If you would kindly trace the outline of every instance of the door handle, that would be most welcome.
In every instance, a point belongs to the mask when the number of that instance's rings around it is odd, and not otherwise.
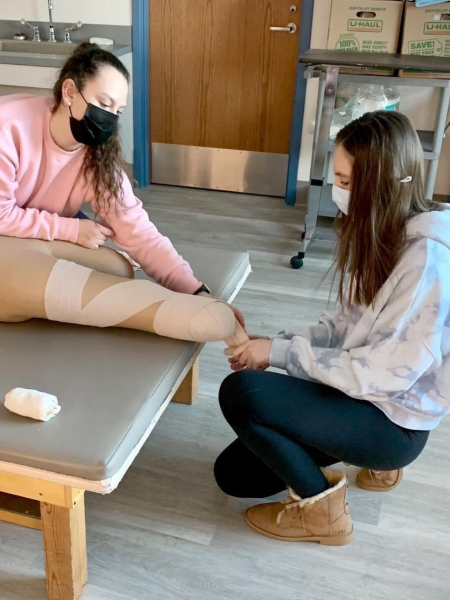
[[[288,26],[284,27],[271,26],[269,29],[271,30],[269,31],[280,32],[284,32],[292,34],[296,32],[297,28],[296,24],[294,23],[289,23]]]

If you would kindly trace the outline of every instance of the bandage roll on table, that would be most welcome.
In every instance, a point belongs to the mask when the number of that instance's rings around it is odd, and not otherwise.
[[[48,421],[56,416],[61,410],[57,397],[53,395],[35,390],[20,388],[15,388],[6,394],[4,404],[7,409],[19,415],[33,419],[43,421]]]

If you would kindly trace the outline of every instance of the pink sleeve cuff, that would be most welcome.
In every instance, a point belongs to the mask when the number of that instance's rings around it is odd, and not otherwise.
[[[59,217],[58,222],[58,227],[55,239],[58,239],[62,241],[67,241],[76,244],[78,238],[79,230],[79,224],[80,220],[75,218]]]

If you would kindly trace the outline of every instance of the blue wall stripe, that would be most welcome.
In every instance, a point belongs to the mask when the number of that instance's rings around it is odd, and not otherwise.
[[[134,144],[134,177],[140,188],[145,187],[150,184],[150,137],[149,116],[150,112],[149,101],[149,0],[132,0],[132,40],[133,62],[133,102],[134,120],[133,124]]]
[[[291,206],[295,205],[297,185],[298,169],[305,104],[306,88],[306,81],[304,78],[305,66],[299,63],[297,64],[296,87],[294,102],[289,154],[287,181],[285,199],[286,204]],[[299,38],[299,56],[310,48],[310,44],[313,16],[314,0],[303,0],[300,31]]]

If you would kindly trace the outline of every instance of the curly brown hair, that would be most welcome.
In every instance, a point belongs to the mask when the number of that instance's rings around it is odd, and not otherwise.
[[[111,206],[111,201],[114,200],[116,205],[122,205],[124,196],[123,187],[123,170],[125,165],[120,140],[120,126],[119,123],[113,135],[106,143],[95,146],[86,146],[86,151],[82,169],[82,173],[86,183],[90,183],[93,187],[96,211],[102,209],[108,212]],[[60,106],[62,102],[62,85],[68,79],[73,79],[79,91],[82,92],[87,82],[96,77],[101,67],[108,65],[113,67],[125,77],[130,84],[130,73],[118,58],[113,54],[101,48],[96,44],[86,42],[79,45],[63,66],[53,89],[55,104],[52,109],[54,113]]]

